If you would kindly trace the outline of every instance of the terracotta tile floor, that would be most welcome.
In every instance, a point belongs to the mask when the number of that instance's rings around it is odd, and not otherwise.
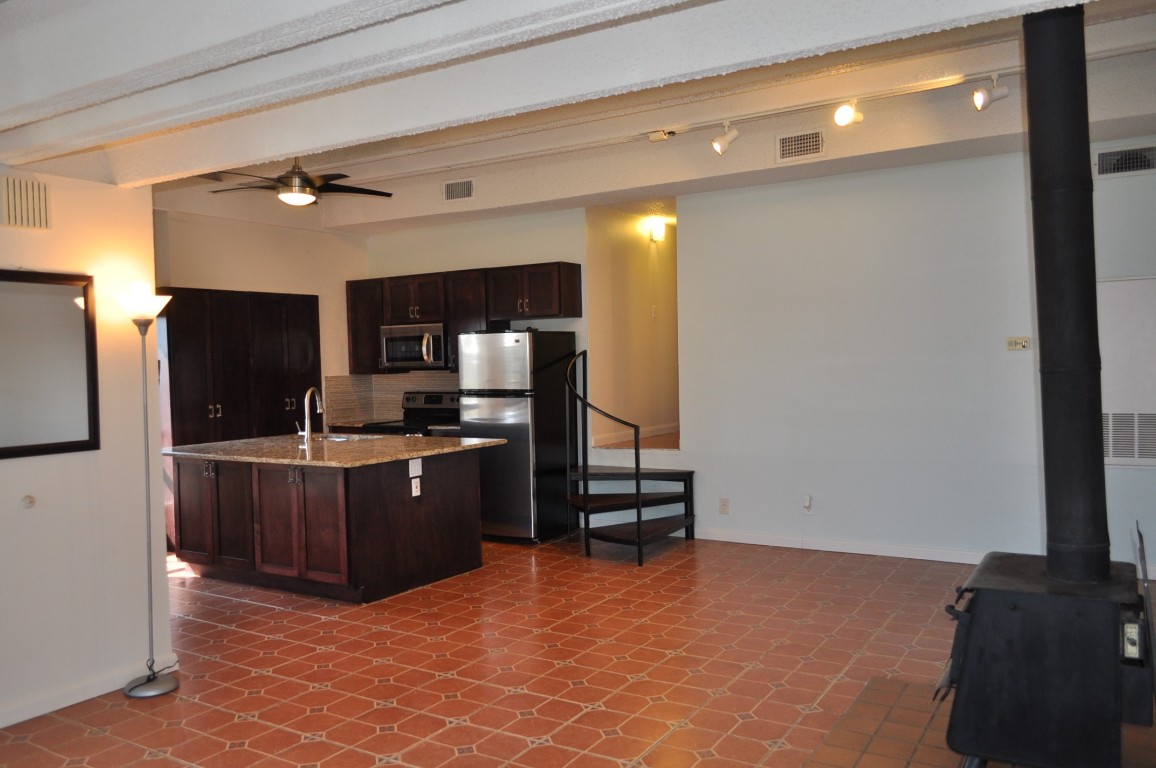
[[[181,665],[179,691],[155,699],[129,700],[118,691],[0,730],[0,765],[15,768],[50,766],[352,767],[390,765],[425,766],[803,766],[817,752],[872,679],[895,678],[926,685],[937,677],[954,629],[943,609],[971,566],[673,538],[651,549],[645,567],[635,567],[633,549],[596,542],[594,558],[584,558],[578,540],[532,547],[487,542],[483,569],[365,606],[352,605],[195,578],[171,559],[172,632]]]

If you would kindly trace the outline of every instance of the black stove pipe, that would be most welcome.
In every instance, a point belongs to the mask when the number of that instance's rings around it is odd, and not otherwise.
[[[1108,581],[1110,565],[1101,425],[1101,396],[1087,87],[1082,6],[1029,14],[1023,20],[1031,190],[1042,413],[1047,539],[1046,569],[1049,578],[1082,584]]]

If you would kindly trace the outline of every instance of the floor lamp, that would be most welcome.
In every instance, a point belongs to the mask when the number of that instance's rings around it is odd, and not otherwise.
[[[143,421],[144,425],[146,548],[148,643],[147,674],[133,679],[124,688],[124,695],[135,698],[149,698],[170,692],[178,688],[179,682],[173,675],[155,670],[154,633],[153,568],[150,453],[149,440],[148,394],[146,338],[149,328],[171,297],[153,295],[146,288],[121,297],[120,302],[138,329],[141,341],[141,380]]]

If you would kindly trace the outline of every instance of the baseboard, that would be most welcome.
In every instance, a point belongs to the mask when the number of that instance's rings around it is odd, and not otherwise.
[[[591,436],[595,447],[624,442],[633,439],[633,430],[617,430]],[[640,427],[640,438],[645,438],[674,433],[680,431],[680,423],[676,423],[646,427]]]
[[[899,545],[881,542],[865,542],[755,533],[707,528],[696,522],[695,529],[695,538],[711,540],[811,550],[817,550],[889,557],[971,564],[978,564],[985,553],[967,550]]]
[[[76,679],[50,689],[28,691],[26,696],[17,700],[7,702],[0,710],[0,728],[24,721],[124,687],[131,680],[148,672],[143,659],[139,662],[81,679]],[[177,663],[177,657],[173,652],[156,660],[155,666],[158,670]]]

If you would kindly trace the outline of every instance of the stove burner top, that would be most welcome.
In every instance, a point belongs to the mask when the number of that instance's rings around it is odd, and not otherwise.
[[[402,395],[403,419],[367,423],[363,425],[364,431],[379,434],[408,435],[428,436],[430,428],[456,425],[460,422],[459,396],[458,392],[407,392]]]

